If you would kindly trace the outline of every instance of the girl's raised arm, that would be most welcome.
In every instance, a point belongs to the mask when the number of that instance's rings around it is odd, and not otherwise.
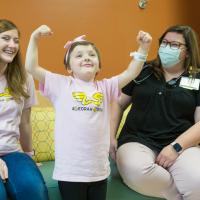
[[[126,85],[131,81],[137,77],[141,71],[148,54],[149,49],[152,41],[152,38],[149,33],[143,31],[139,31],[138,35],[137,36],[137,42],[139,43],[139,47],[137,51],[138,52],[135,52],[131,53],[131,57],[132,55],[134,59],[131,61],[127,69],[119,75],[119,87],[122,88]]]
[[[51,30],[48,26],[44,25],[42,25],[34,31],[31,35],[27,50],[26,54],[25,65],[27,71],[31,74],[32,74],[33,78],[37,80],[42,83],[44,83],[45,79],[45,72],[46,70],[40,66],[39,67],[38,60],[38,41],[41,36],[47,36],[52,35],[52,31]]]

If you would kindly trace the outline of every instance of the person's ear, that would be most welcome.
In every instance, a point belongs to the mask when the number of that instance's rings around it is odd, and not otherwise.
[[[187,59],[189,56],[189,52],[187,50],[185,55]]]
[[[183,59],[187,59],[189,57],[189,53],[187,49],[183,50],[181,58]]]
[[[70,67],[66,67],[68,73],[71,74],[72,72],[71,68]]]
[[[100,68],[98,68],[96,73],[96,77],[100,71]]]

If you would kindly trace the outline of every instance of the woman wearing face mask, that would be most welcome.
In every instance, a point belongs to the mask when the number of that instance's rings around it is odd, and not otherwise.
[[[194,124],[200,120],[200,92],[199,88],[200,78],[199,70],[200,66],[200,54],[196,35],[190,26],[173,26],[166,30],[159,40],[159,47],[158,56],[154,61],[147,62],[139,76],[124,88],[118,102],[113,105],[113,111],[111,127],[112,128],[110,153],[113,159],[115,159],[120,173],[124,183],[134,190],[145,195],[164,198],[168,200],[199,200],[200,194],[200,149],[198,145],[200,142],[200,129]],[[115,135],[123,111],[132,103],[133,103],[118,139],[118,150]]]

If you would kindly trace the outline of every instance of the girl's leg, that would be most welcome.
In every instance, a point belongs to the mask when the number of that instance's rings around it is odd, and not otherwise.
[[[4,184],[1,178],[0,179],[0,200],[7,200],[7,196]]]
[[[192,147],[183,151],[183,153],[178,157],[176,161],[169,169],[169,171],[172,175],[177,188],[182,195],[184,200],[199,200],[200,198],[200,148],[198,147]]]
[[[172,177],[168,171],[162,167],[156,164],[155,163],[156,154],[149,148],[144,145],[134,142],[130,142],[132,143],[127,143],[123,145],[118,149],[117,154],[117,164],[119,172],[124,182],[132,189],[136,191],[145,195],[157,197],[165,198],[169,200],[178,200],[182,199],[174,184]]]
[[[27,155],[23,153],[18,152],[12,153],[11,153],[1,157],[6,162],[8,169],[8,176],[9,174],[8,180],[6,184],[7,191],[13,200],[48,200],[48,194],[47,189],[45,185],[44,180],[38,168],[33,160]]]
[[[88,196],[87,200],[106,200],[107,186],[107,179],[104,180],[90,183],[89,187],[88,188]]]
[[[87,188],[88,184],[87,183],[75,182],[58,181],[59,189],[63,200],[87,200]]]

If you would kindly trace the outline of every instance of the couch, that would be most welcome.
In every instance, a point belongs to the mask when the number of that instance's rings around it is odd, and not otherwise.
[[[60,194],[58,188],[57,181],[52,179],[52,175],[54,164],[54,119],[55,115],[54,114],[54,110],[51,104],[38,93],[39,105],[33,107],[31,116],[33,133],[33,144],[35,152],[34,160],[38,163],[40,171],[42,172],[44,178],[48,189],[50,200],[61,200]],[[108,179],[108,187],[107,200],[159,200],[159,198],[148,197],[140,194],[128,188],[122,181],[117,170],[115,163],[111,160],[111,173]],[[120,127],[123,124],[127,113],[127,110],[124,115]]]

